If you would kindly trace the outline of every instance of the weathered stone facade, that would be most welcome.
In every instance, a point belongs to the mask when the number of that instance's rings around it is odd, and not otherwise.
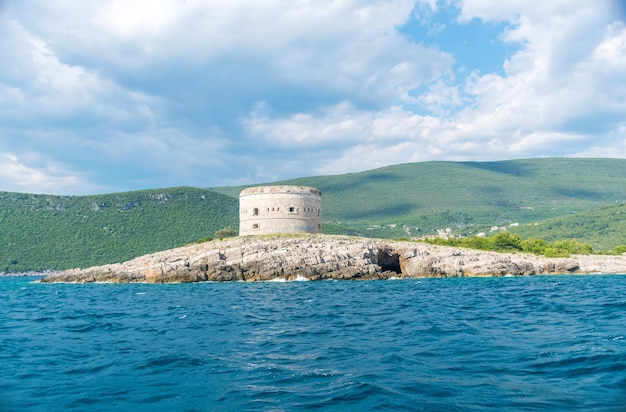
[[[303,186],[264,186],[245,189],[240,194],[240,219],[239,236],[281,233],[321,233],[321,194],[319,190],[311,187]]]

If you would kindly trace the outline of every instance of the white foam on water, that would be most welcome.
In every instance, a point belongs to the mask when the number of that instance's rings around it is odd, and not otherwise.
[[[278,283],[288,282],[285,278],[281,277],[277,277],[277,278],[270,279],[265,282],[280,282]],[[298,282],[309,281],[309,279],[303,276],[299,275],[297,275],[295,279],[291,280],[294,282]]]

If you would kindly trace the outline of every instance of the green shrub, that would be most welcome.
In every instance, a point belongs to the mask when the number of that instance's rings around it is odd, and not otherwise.
[[[513,234],[507,231],[499,233],[492,237],[493,244],[496,251],[522,251],[521,238],[517,235]]]
[[[523,252],[539,255],[545,254],[546,250],[548,247],[547,243],[542,239],[526,239],[521,242],[522,250]]]
[[[490,238],[473,236],[475,237],[461,239],[460,246],[474,249],[487,250],[493,250],[493,242]]]
[[[215,238],[221,239],[231,237],[233,237],[237,235],[235,231],[235,230],[230,227],[226,227],[221,229],[220,229],[215,232]]]
[[[427,243],[449,246],[458,246],[472,249],[487,250],[491,250],[501,252],[512,252],[521,251],[538,255],[543,255],[547,257],[568,257],[572,254],[589,254],[593,253],[593,249],[591,245],[573,239],[561,240],[549,245],[544,239],[530,239],[522,240],[518,235],[507,232],[502,232],[490,237],[481,237],[475,236],[470,238],[454,239],[443,239],[439,238],[426,240]],[[617,254],[626,252],[626,245],[615,248],[612,252]]]
[[[609,251],[608,253],[611,254],[618,255],[625,254],[626,252],[626,245],[619,245],[621,246],[617,246]]]
[[[571,254],[583,254],[585,255],[593,253],[593,249],[591,245],[580,242],[574,239],[567,239],[554,242],[554,247],[563,252]]]
[[[544,249],[543,255],[550,258],[565,257],[570,257],[570,254],[565,251],[564,251],[552,246],[549,246]]]
[[[460,244],[459,240],[455,239],[447,239],[436,237],[437,238],[426,239],[425,242],[430,244],[448,246],[460,246]]]

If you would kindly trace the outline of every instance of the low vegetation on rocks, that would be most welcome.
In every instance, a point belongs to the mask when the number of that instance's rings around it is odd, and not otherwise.
[[[427,243],[434,244],[475,249],[480,250],[490,250],[500,252],[522,252],[549,257],[569,257],[573,254],[584,255],[593,253],[593,247],[588,244],[580,242],[574,239],[561,240],[549,243],[542,239],[523,239],[519,236],[510,232],[506,231],[490,237],[478,237],[442,239],[439,238],[426,240]]]

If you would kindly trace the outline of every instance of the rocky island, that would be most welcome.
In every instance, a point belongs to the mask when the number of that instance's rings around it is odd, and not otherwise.
[[[316,234],[294,235],[243,236],[191,245],[138,257],[126,262],[81,269],[73,269],[44,276],[39,282],[70,282],[77,283],[100,282],[127,283],[133,282],[168,283],[219,281],[320,280],[330,279],[365,280],[400,278],[500,276],[514,276],[546,274],[626,273],[626,256],[575,255],[570,258],[551,258],[521,253],[502,253],[434,245],[413,242]]]

